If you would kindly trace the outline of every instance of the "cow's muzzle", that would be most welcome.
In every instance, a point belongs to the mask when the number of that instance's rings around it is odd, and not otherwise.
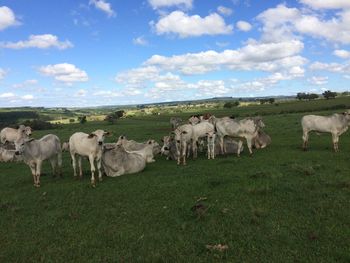
[[[104,143],[101,141],[99,141],[98,144],[101,145]]]
[[[19,151],[15,151],[15,155],[20,155],[20,152]]]

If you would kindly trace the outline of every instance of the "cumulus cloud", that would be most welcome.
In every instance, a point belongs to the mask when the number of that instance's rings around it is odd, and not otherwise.
[[[184,7],[187,9],[188,9],[192,8],[192,4],[193,0],[148,0],[149,4],[153,7],[152,8],[156,9],[173,6],[177,6]]]
[[[19,23],[16,19],[14,12],[11,9],[6,6],[1,6],[0,9],[0,31],[5,29],[11,26],[18,25]]]
[[[73,47],[73,44],[69,41],[67,40],[63,42],[59,41],[57,36],[50,34],[45,34],[41,35],[30,35],[28,40],[15,42],[0,42],[0,47],[5,48],[15,49],[34,48],[44,49],[51,48],[65,49]]]
[[[158,77],[159,75],[159,69],[153,66],[145,66],[147,67],[142,67],[119,73],[115,78],[115,81],[119,83],[126,83],[129,85],[134,86],[138,86],[142,85],[142,83],[152,80]]]
[[[312,70],[327,71],[335,73],[350,73],[350,66],[349,62],[343,64],[337,63],[329,63],[315,62],[310,65],[310,69]]]
[[[328,19],[324,19],[317,14],[295,8],[288,8],[283,4],[281,4],[276,7],[268,9],[258,15],[257,19],[263,23],[262,31],[263,33],[262,39],[265,41],[272,41],[292,39],[300,38],[300,36],[305,35],[317,38],[321,38],[331,42],[346,44],[350,44],[350,27],[348,26],[350,22],[350,9],[343,10],[335,14],[335,16]]]
[[[104,0],[90,0],[89,4],[92,5],[96,6],[94,7],[106,13],[108,17],[115,17],[116,15],[115,11],[112,8],[111,4],[108,2]]]
[[[137,45],[146,46],[148,45],[148,41],[142,36],[138,37],[133,39],[133,44]]]
[[[315,9],[341,9],[350,8],[350,1],[346,0],[300,0],[300,2],[311,7]]]
[[[0,94],[0,98],[5,99],[14,98],[16,95],[14,93],[8,92],[6,93],[4,93]]]
[[[34,96],[30,94],[29,94],[19,97],[23,100],[33,100],[34,98]]]
[[[296,40],[277,43],[251,43],[237,50],[226,50],[222,52],[217,52],[212,50],[196,53],[191,53],[169,57],[154,55],[144,63],[147,65],[160,67],[163,70],[178,71],[186,75],[201,74],[216,70],[223,68],[227,68],[233,70],[253,70],[276,71],[282,68],[286,69],[290,69],[294,67],[299,67],[306,63],[305,59],[296,55],[302,51],[303,47],[303,43]]]
[[[30,86],[36,85],[39,82],[35,79],[28,79],[30,80],[25,80],[25,81],[21,83],[11,85],[15,88],[24,88]]]
[[[86,72],[76,67],[75,65],[67,63],[61,63],[63,64],[59,64],[44,66],[39,68],[39,72],[40,72],[45,75],[49,76],[54,77],[55,80],[66,83],[79,82],[83,82],[88,81],[88,76]]]
[[[204,35],[209,35],[228,34],[232,33],[233,29],[233,25],[227,25],[222,17],[216,13],[213,13],[203,18],[197,15],[190,16],[181,11],[175,11],[163,17],[154,25],[157,35],[168,34],[173,34],[177,35],[182,38],[190,37],[194,37]]]
[[[314,76],[310,78],[309,77],[308,82],[310,82],[311,84],[318,85],[323,85],[328,83],[328,78],[326,75],[325,77],[321,76]]]
[[[241,31],[247,32],[251,30],[252,28],[251,24],[245,21],[239,21],[236,23],[236,27]]]
[[[334,55],[340,57],[340,58],[344,58],[345,59],[350,57],[350,52],[346,50],[335,50],[333,53]]]
[[[223,15],[228,16],[232,14],[233,12],[233,10],[227,7],[221,6],[220,5],[217,9],[218,12]]]

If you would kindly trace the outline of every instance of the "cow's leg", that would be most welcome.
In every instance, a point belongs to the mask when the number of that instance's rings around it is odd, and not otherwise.
[[[187,144],[188,143],[184,142],[182,144],[182,151],[181,155],[182,157],[182,161],[183,165],[186,165],[186,156]]]
[[[79,155],[78,158],[79,174],[80,179],[82,179],[83,175],[82,166],[82,156]]]
[[[211,157],[211,145],[208,141],[207,148],[207,154],[209,160]]]
[[[219,140],[221,154],[225,154],[224,149],[224,137],[221,137],[220,135]]]
[[[308,146],[308,137],[309,139],[308,131],[304,130],[303,131],[303,135],[302,137],[303,141],[303,145],[302,147],[304,151],[306,151]]]
[[[252,138],[248,137],[246,138],[247,144],[247,145],[249,152],[251,156],[253,155],[252,148]]]
[[[36,167],[34,163],[30,163],[29,166],[30,167],[33,179],[34,186],[36,186]]]
[[[339,136],[336,134],[332,134],[332,139],[333,143],[334,151],[337,152],[339,151],[338,146]]]
[[[94,177],[95,171],[94,159],[93,155],[89,155],[89,159],[91,171],[91,184],[94,188],[96,183],[95,180],[95,175]]]
[[[212,159],[215,159],[215,146],[214,142],[211,142],[211,155]]]
[[[57,161],[55,157],[54,157],[49,160],[51,165],[53,177],[55,177],[57,172]]]
[[[192,145],[193,159],[196,159],[197,157],[197,150],[198,152],[197,145],[197,140],[192,140]]]
[[[41,161],[37,161],[36,166],[36,187],[40,187],[40,179],[41,171],[42,161],[40,160]]]
[[[103,180],[102,176],[101,167],[101,161],[102,163],[101,157],[98,161],[97,159],[97,166],[99,177],[99,181],[102,181]]]
[[[237,156],[240,157],[241,150],[243,145],[243,143],[240,139],[238,142],[237,149]]]
[[[177,165],[180,165],[181,161],[181,148],[180,143],[177,143],[176,146],[177,161]]]
[[[69,153],[71,154],[72,162],[72,164],[74,172],[74,178],[77,178],[76,165],[76,157],[75,153],[71,153],[73,152]]]
[[[57,155],[57,173],[61,178],[62,176],[62,152],[59,152]]]

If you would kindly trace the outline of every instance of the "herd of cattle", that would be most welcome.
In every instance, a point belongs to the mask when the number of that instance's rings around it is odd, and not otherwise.
[[[216,155],[225,154],[240,154],[243,150],[243,142],[234,140],[233,138],[241,138],[245,139],[250,154],[252,154],[252,148],[264,148],[271,143],[271,138],[262,130],[265,126],[260,117],[250,117],[239,120],[231,117],[218,118],[209,114],[199,116],[195,115],[191,116],[186,124],[182,124],[182,119],[175,117],[170,118],[172,129],[171,134],[163,137],[163,143],[161,147],[154,139],[141,143],[128,139],[123,135],[119,137],[116,143],[105,143],[104,138],[110,134],[103,130],[97,130],[89,134],[77,132],[70,137],[69,142],[65,142],[61,145],[60,139],[56,135],[50,134],[44,136],[40,139],[31,139],[32,129],[21,124],[18,129],[6,127],[0,131],[0,161],[4,162],[13,161],[22,161],[30,167],[35,187],[40,187],[40,179],[42,162],[49,159],[54,175],[62,175],[62,151],[69,151],[71,156],[74,175],[77,179],[77,162],[79,169],[79,176],[82,177],[82,157],[88,158],[91,171],[91,183],[94,187],[96,182],[95,173],[97,168],[98,177],[101,182],[103,172],[110,177],[114,177],[126,174],[136,173],[142,171],[148,163],[154,162],[154,156],[160,153],[166,156],[167,160],[176,160],[178,164],[186,164],[186,159],[192,154],[193,158],[197,158],[198,152],[206,148],[207,158],[214,159]],[[303,149],[307,150],[308,136],[309,132],[314,131],[318,133],[331,133],[333,142],[334,150],[338,151],[339,136],[347,130],[350,123],[350,111],[339,114],[338,113],[328,116],[306,115],[301,120],[303,132]]]

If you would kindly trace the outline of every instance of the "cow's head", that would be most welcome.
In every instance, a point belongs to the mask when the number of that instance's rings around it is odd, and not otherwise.
[[[110,135],[110,133],[103,130],[97,130],[93,132],[88,135],[88,138],[96,138],[98,145],[102,146],[104,141],[105,137],[106,136]]]
[[[346,120],[349,126],[350,124],[350,110],[349,110],[345,112],[343,112],[343,115]]]
[[[217,134],[213,131],[209,132],[206,133],[208,142],[210,142],[215,141],[216,135]]]
[[[164,136],[162,140],[163,144],[163,146],[161,148],[161,154],[163,155],[167,155],[169,153],[170,147],[171,137],[169,136]]]
[[[24,132],[27,136],[31,136],[32,135],[32,131],[31,127],[27,126],[26,125]]]
[[[18,155],[22,154],[23,153],[25,148],[25,144],[29,142],[34,140],[33,138],[29,139],[25,138],[19,138],[19,139],[15,141],[15,154]]]
[[[125,135],[121,135],[120,137],[119,135],[116,145],[120,146],[121,145],[127,141],[127,137]]]

